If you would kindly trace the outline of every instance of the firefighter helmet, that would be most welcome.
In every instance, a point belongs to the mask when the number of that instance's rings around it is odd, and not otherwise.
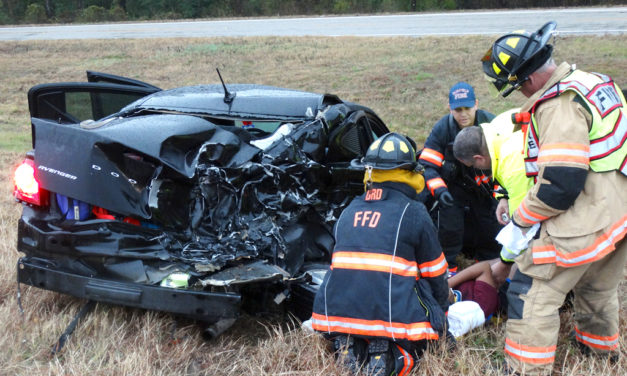
[[[369,147],[364,157],[359,161],[354,161],[353,166],[364,167],[370,166],[375,169],[385,170],[400,169],[414,170],[417,165],[416,159],[415,144],[405,137],[397,133],[387,133],[380,138],[374,141]]]
[[[556,26],[556,22],[552,21],[547,23],[534,33],[530,33],[526,31],[516,31],[505,35],[497,39],[481,60],[483,66],[483,70],[487,77],[504,98],[524,83],[530,75],[546,62],[551,56],[553,48],[548,42]],[[509,90],[505,90],[508,84],[512,86]]]

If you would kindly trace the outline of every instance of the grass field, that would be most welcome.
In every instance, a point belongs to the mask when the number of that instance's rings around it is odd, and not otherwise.
[[[474,85],[482,107],[496,113],[521,104],[524,99],[518,92],[505,99],[490,97],[481,73],[479,60],[493,39],[485,37],[430,38],[301,38],[172,39],[84,41],[0,42],[0,197],[0,327],[5,328],[0,340],[0,375],[341,375],[346,373],[335,365],[326,342],[317,336],[301,331],[298,323],[278,317],[243,317],[221,337],[207,342],[197,325],[160,313],[100,305],[81,323],[61,354],[50,356],[51,347],[85,302],[74,298],[22,286],[23,315],[19,312],[16,300],[15,266],[19,255],[16,249],[16,222],[21,209],[11,197],[11,174],[15,165],[30,147],[30,127],[26,94],[30,87],[41,82],[84,81],[85,69],[132,77],[165,88],[219,81],[214,68],[219,67],[227,83],[255,83],[337,94],[343,99],[357,102],[373,108],[392,130],[410,135],[422,145],[434,122],[446,112],[448,87],[462,79]],[[486,369],[490,363],[501,361],[504,326],[498,323],[464,336],[453,354],[437,348],[427,354],[411,375],[488,375],[497,373]],[[556,60],[577,63],[580,68],[609,74],[623,87],[627,87],[627,45],[625,36],[563,37],[556,40]],[[573,312],[562,312],[562,325],[554,375],[626,375],[627,285],[623,282],[619,294],[621,302],[621,361],[613,366],[603,360],[582,357],[568,340]]]

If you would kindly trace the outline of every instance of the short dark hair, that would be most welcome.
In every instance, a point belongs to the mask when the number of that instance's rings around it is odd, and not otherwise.
[[[471,126],[463,129],[459,132],[454,141],[453,148],[454,156],[458,159],[465,162],[472,162],[474,154],[489,157],[489,153],[484,135],[483,134],[483,129],[479,126]]]

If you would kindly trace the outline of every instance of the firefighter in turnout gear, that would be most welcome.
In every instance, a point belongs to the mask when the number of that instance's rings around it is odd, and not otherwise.
[[[355,373],[363,367],[368,375],[406,375],[428,342],[439,338],[443,331],[444,313],[448,309],[447,264],[437,239],[436,231],[424,205],[416,197],[424,187],[424,180],[415,158],[415,150],[406,138],[396,133],[388,133],[372,143],[363,159],[353,163],[365,167],[364,183],[367,191],[354,199],[344,210],[335,225],[334,233],[336,241],[330,269],[316,295],[313,308],[312,327],[333,340],[341,361]],[[424,283],[431,294],[425,295]],[[434,324],[436,318],[440,320],[440,325]]]
[[[624,239],[627,229],[627,144],[627,104],[621,91],[611,78],[603,74],[584,72],[567,63],[556,65],[551,56],[552,47],[548,42],[556,24],[551,21],[534,33],[514,32],[497,39],[482,60],[484,72],[504,97],[517,88],[529,99],[520,109],[530,114],[531,123],[525,131],[524,156],[526,174],[536,182],[512,216],[513,223],[524,231],[539,223],[540,228],[527,249],[514,259],[519,268],[512,281],[508,293],[509,307],[505,347],[506,358],[510,369],[527,374],[550,374],[554,362],[560,322],[558,310],[570,290],[574,292],[575,341],[584,353],[607,356],[614,360],[619,354],[619,334],[617,286],[622,279],[627,253],[627,243]]]
[[[497,258],[500,247],[494,239],[501,227],[494,215],[497,203],[493,196],[493,183],[488,170],[480,170],[465,166],[455,159],[452,148],[455,137],[463,128],[490,122],[495,115],[478,108],[478,101],[471,86],[464,82],[458,82],[449,91],[449,105],[450,113],[440,119],[434,126],[420,154],[419,161],[425,168],[426,185],[433,198],[438,201],[437,221],[439,240],[452,273],[457,271],[456,258],[462,251],[470,257],[480,260]]]

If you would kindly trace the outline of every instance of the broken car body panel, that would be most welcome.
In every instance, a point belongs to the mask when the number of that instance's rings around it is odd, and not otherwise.
[[[389,130],[369,108],[340,100],[336,97],[257,85],[227,85],[235,97],[227,102],[221,85],[204,85],[156,92],[98,120],[71,122],[72,116],[32,117],[35,175],[41,187],[55,195],[48,208],[25,206],[18,227],[18,250],[27,255],[19,262],[18,279],[22,282],[84,298],[182,314],[209,321],[236,316],[241,302],[261,294],[287,295],[296,286],[299,292],[291,299],[302,299],[306,312],[312,292],[307,265],[328,266],[333,245],[331,229],[342,209],[363,189],[363,171],[350,168],[350,160],[364,155],[369,143]],[[174,309],[172,289],[159,284],[174,272],[190,276],[185,288],[175,289],[177,295],[200,300],[205,310],[196,305]],[[88,214],[72,216],[71,207],[78,214],[86,206]],[[61,95],[63,84],[59,84],[56,96]]]

